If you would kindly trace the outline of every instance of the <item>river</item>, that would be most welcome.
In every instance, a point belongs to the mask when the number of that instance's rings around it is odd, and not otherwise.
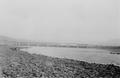
[[[112,54],[110,54],[110,52],[106,50],[94,49],[80,48],[66,48],[52,47],[32,47],[30,48],[23,49],[21,50],[26,51],[32,54],[34,53],[37,54],[41,54],[54,57],[64,58],[73,59],[77,60],[90,62],[95,63],[113,64],[120,65],[120,55]]]

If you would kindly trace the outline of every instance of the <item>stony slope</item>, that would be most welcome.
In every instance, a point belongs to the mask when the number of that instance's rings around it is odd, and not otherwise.
[[[0,55],[2,56],[1,63],[1,73],[4,78],[120,78],[120,67],[112,65],[107,65],[91,63],[69,59],[64,59],[54,58],[42,55],[33,54],[29,54],[29,53],[17,50],[13,49],[15,48],[10,47],[6,46],[8,47],[3,46],[5,47],[0,47]]]
[[[29,54],[29,53],[17,50],[16,50],[12,47],[8,47],[3,46],[5,47],[0,47],[0,55],[2,56],[1,63],[1,73],[4,78],[120,78],[120,67],[112,65],[105,65],[101,64],[89,63],[81,61],[74,60],[70,59],[66,59],[54,58],[42,55],[33,54]]]

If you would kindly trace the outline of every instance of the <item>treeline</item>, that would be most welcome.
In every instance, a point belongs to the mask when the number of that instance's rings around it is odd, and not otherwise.
[[[2,67],[2,76],[5,78],[120,78],[120,67],[112,64],[103,65],[105,64],[88,63],[83,61],[73,60],[74,59],[55,58],[42,55],[32,54],[26,53],[28,52],[18,51],[19,50],[15,51],[14,52],[11,57],[7,57],[5,61],[5,63]]]

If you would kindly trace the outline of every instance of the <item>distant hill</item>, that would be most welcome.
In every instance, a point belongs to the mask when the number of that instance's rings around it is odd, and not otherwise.
[[[17,43],[18,42],[27,42],[31,40],[18,39],[13,38],[5,36],[0,36],[0,45],[13,45]]]
[[[106,46],[108,46],[110,47],[108,48],[112,48],[110,46],[114,46],[117,47],[115,46],[120,46],[120,40],[119,39],[106,41],[100,43],[92,44],[77,43],[64,43],[50,42],[45,42],[35,41],[22,39],[18,39],[5,36],[0,36],[0,45],[10,45],[17,46],[15,45],[20,46],[42,46],[46,47],[44,46],[53,47],[68,47],[73,48],[71,47],[76,48],[106,48]]]
[[[120,46],[120,39],[112,39],[114,40],[110,40],[99,43],[101,45],[114,46]]]
[[[4,44],[2,45],[7,44],[12,44],[16,42],[16,39],[15,39],[8,37],[4,36],[0,36],[0,43],[1,45]]]
[[[0,41],[15,41],[17,40],[6,36],[0,36]]]

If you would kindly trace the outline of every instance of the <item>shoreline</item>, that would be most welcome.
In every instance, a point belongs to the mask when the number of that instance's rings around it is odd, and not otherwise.
[[[6,53],[5,52],[6,56],[9,56],[7,60],[7,61],[2,69],[2,76],[4,76],[6,78],[15,78],[19,77],[26,78],[47,78],[61,78],[59,77],[66,78],[98,78],[119,78],[120,76],[120,67],[112,64],[103,64],[89,63],[84,61],[80,61],[71,59],[67,59],[55,58],[43,55],[37,54],[31,54],[27,52],[23,51],[21,51],[18,49],[16,49],[14,50],[15,47],[7,47],[3,48],[8,50],[2,50],[4,51],[8,51],[10,52]],[[10,53],[12,54],[9,54]]]
[[[120,62],[115,59],[119,59],[118,60],[120,59],[119,57],[120,55],[110,54],[108,50],[106,53],[106,50],[91,49],[89,50],[90,49],[85,49],[81,48],[80,50],[80,48],[76,50],[75,48],[61,48],[51,47],[53,48],[49,47],[45,48],[47,47],[30,47],[32,48],[22,49],[22,51],[26,51],[30,53],[31,54],[40,54],[53,57],[53,58],[55,57],[60,58],[75,59],[73,60],[85,61],[89,63],[105,64],[113,64],[119,66],[120,66]]]

